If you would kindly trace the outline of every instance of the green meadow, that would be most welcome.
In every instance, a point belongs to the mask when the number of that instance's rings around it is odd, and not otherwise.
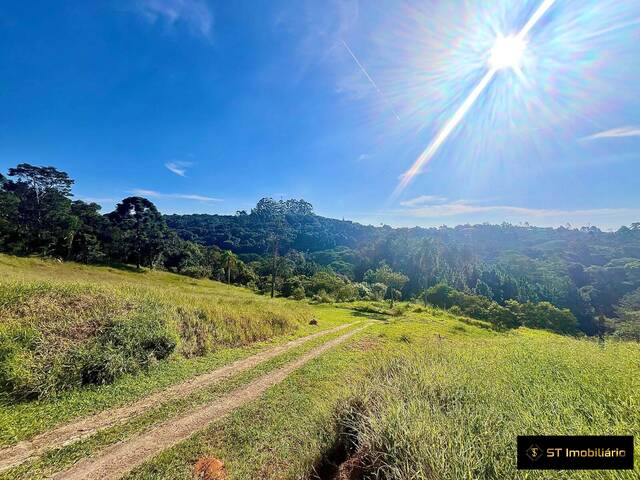
[[[0,255],[0,445],[9,446],[70,420],[133,401],[194,376],[321,329],[357,322],[368,326],[346,342],[303,365],[260,397],[136,468],[127,478],[146,479],[194,479],[194,466],[201,458],[214,457],[223,460],[229,479],[383,479],[387,480],[448,479],[638,479],[638,460],[635,471],[518,472],[515,467],[515,442],[518,434],[630,434],[640,438],[640,347],[639,343],[566,336],[524,328],[504,332],[493,330],[492,324],[411,303],[360,302],[324,305],[260,296],[247,289],[160,272],[90,266]],[[341,333],[334,333],[307,343],[208,389],[150,410],[140,417],[1,473],[0,478],[43,478],[118,441],[122,441],[160,422],[209,402],[284,365]],[[308,325],[314,317],[319,326]]]
[[[240,288],[231,287],[207,280],[197,280],[162,272],[139,272],[3,256],[0,260],[0,269],[3,274],[0,280],[0,340],[2,347],[0,358],[0,394],[18,400],[44,397],[69,388],[110,383],[119,376],[144,370],[154,363],[176,356],[186,358],[203,356],[221,347],[236,347],[294,332],[311,318],[312,312],[307,306],[292,301],[267,299]]]

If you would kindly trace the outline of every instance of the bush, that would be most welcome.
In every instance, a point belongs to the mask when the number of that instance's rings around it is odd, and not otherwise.
[[[0,326],[0,392],[15,397],[22,397],[29,396],[38,391],[42,376],[33,353],[42,341],[40,332],[30,326],[11,323]]]
[[[358,289],[356,285],[352,284],[346,284],[337,290],[336,295],[336,301],[341,302],[348,302],[356,300],[358,297]]]
[[[304,287],[300,286],[296,288],[295,288],[292,293],[292,297],[296,300],[303,300],[305,297],[305,292]]]
[[[163,317],[163,311],[155,305],[143,305],[134,314],[110,319],[105,323],[79,335],[70,329],[66,338],[52,334],[52,325],[21,324],[15,321],[3,327],[0,333],[0,391],[16,399],[25,399],[45,396],[53,392],[84,385],[110,383],[123,374],[134,373],[147,368],[156,361],[167,358],[175,349],[178,342],[178,336]],[[75,342],[70,338],[75,336]]]
[[[618,339],[623,340],[636,341],[640,342],[640,323],[636,322],[620,322],[615,325],[615,329],[611,336]]]
[[[312,297],[313,302],[318,303],[332,303],[336,300],[335,299],[329,295],[323,290],[322,290],[316,294]]]
[[[514,300],[508,300],[504,306],[482,296],[469,294],[458,291],[444,284],[438,284],[427,290],[425,298],[430,304],[443,308],[448,308],[453,315],[466,316],[479,320],[485,320],[490,322],[498,329],[505,329],[516,328],[522,325],[532,328],[545,329],[566,334],[574,334],[577,330],[577,318],[567,309],[560,309],[548,302],[527,302],[522,304]]]
[[[199,265],[193,266],[188,266],[181,270],[180,274],[194,278],[208,278],[212,275],[212,271],[210,267]]]
[[[203,281],[200,291],[190,294],[202,284],[193,280],[180,280],[179,288],[173,292],[168,282],[156,290],[130,287],[98,287],[81,284],[63,284],[29,282],[0,283],[0,395],[15,400],[44,397],[60,391],[85,385],[110,383],[125,374],[135,374],[174,354],[190,357],[207,354],[219,345],[232,346],[247,344],[291,331],[308,319],[304,305],[267,301],[240,290],[229,292],[225,287],[211,300],[211,289],[216,287],[213,282]]]

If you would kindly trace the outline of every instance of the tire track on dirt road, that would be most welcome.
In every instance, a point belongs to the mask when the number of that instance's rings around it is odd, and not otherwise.
[[[14,445],[0,449],[0,472],[13,468],[49,450],[64,447],[94,434],[99,431],[121,424],[155,407],[187,395],[220,382],[225,379],[250,369],[279,355],[316,338],[336,332],[357,324],[359,322],[353,322],[305,336],[271,348],[248,357],[238,360],[209,372],[194,377],[154,393],[131,404],[109,409],[54,428],[30,439],[21,441]]]
[[[56,480],[108,480],[120,478],[141,464],[163,451],[187,439],[213,422],[219,420],[234,410],[259,397],[269,388],[281,382],[290,374],[310,361],[318,357],[330,349],[346,341],[370,325],[366,324],[312,349],[279,369],[266,374],[208,404],[195,409],[188,413],[160,424],[136,436],[108,447],[95,457],[85,458],[66,470],[55,474],[52,478]]]

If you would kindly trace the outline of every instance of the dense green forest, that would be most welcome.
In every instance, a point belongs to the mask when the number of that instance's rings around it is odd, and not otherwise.
[[[447,308],[455,308],[471,318],[486,319],[505,328],[525,324],[567,332],[581,331],[590,335],[610,333],[637,339],[640,307],[640,222],[607,233],[595,228],[545,228],[509,225],[463,225],[452,228],[406,228],[376,227],[317,216],[308,201],[261,199],[250,212],[239,211],[234,215],[162,215],[147,198],[125,197],[111,213],[101,214],[99,205],[72,199],[72,178],[55,168],[21,164],[0,176],[0,251],[21,255],[35,254],[88,263],[130,264],[244,285],[261,293],[327,302],[366,299],[386,300],[415,299]]]

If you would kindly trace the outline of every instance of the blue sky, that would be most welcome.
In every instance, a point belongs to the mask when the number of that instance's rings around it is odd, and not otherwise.
[[[17,163],[50,164],[69,172],[76,181],[75,196],[99,202],[108,212],[119,199],[136,193],[149,197],[165,213],[229,213],[250,208],[262,196],[303,198],[313,203],[319,214],[371,223],[409,226],[511,221],[545,225],[595,225],[611,229],[640,219],[640,4],[635,0],[557,0],[529,33],[521,74],[501,69],[443,145],[407,187],[394,196],[399,181],[483,76],[495,35],[517,33],[540,4],[539,0],[480,2],[313,0],[279,1],[119,0],[107,2],[4,2],[0,8],[0,169],[4,171]]]

